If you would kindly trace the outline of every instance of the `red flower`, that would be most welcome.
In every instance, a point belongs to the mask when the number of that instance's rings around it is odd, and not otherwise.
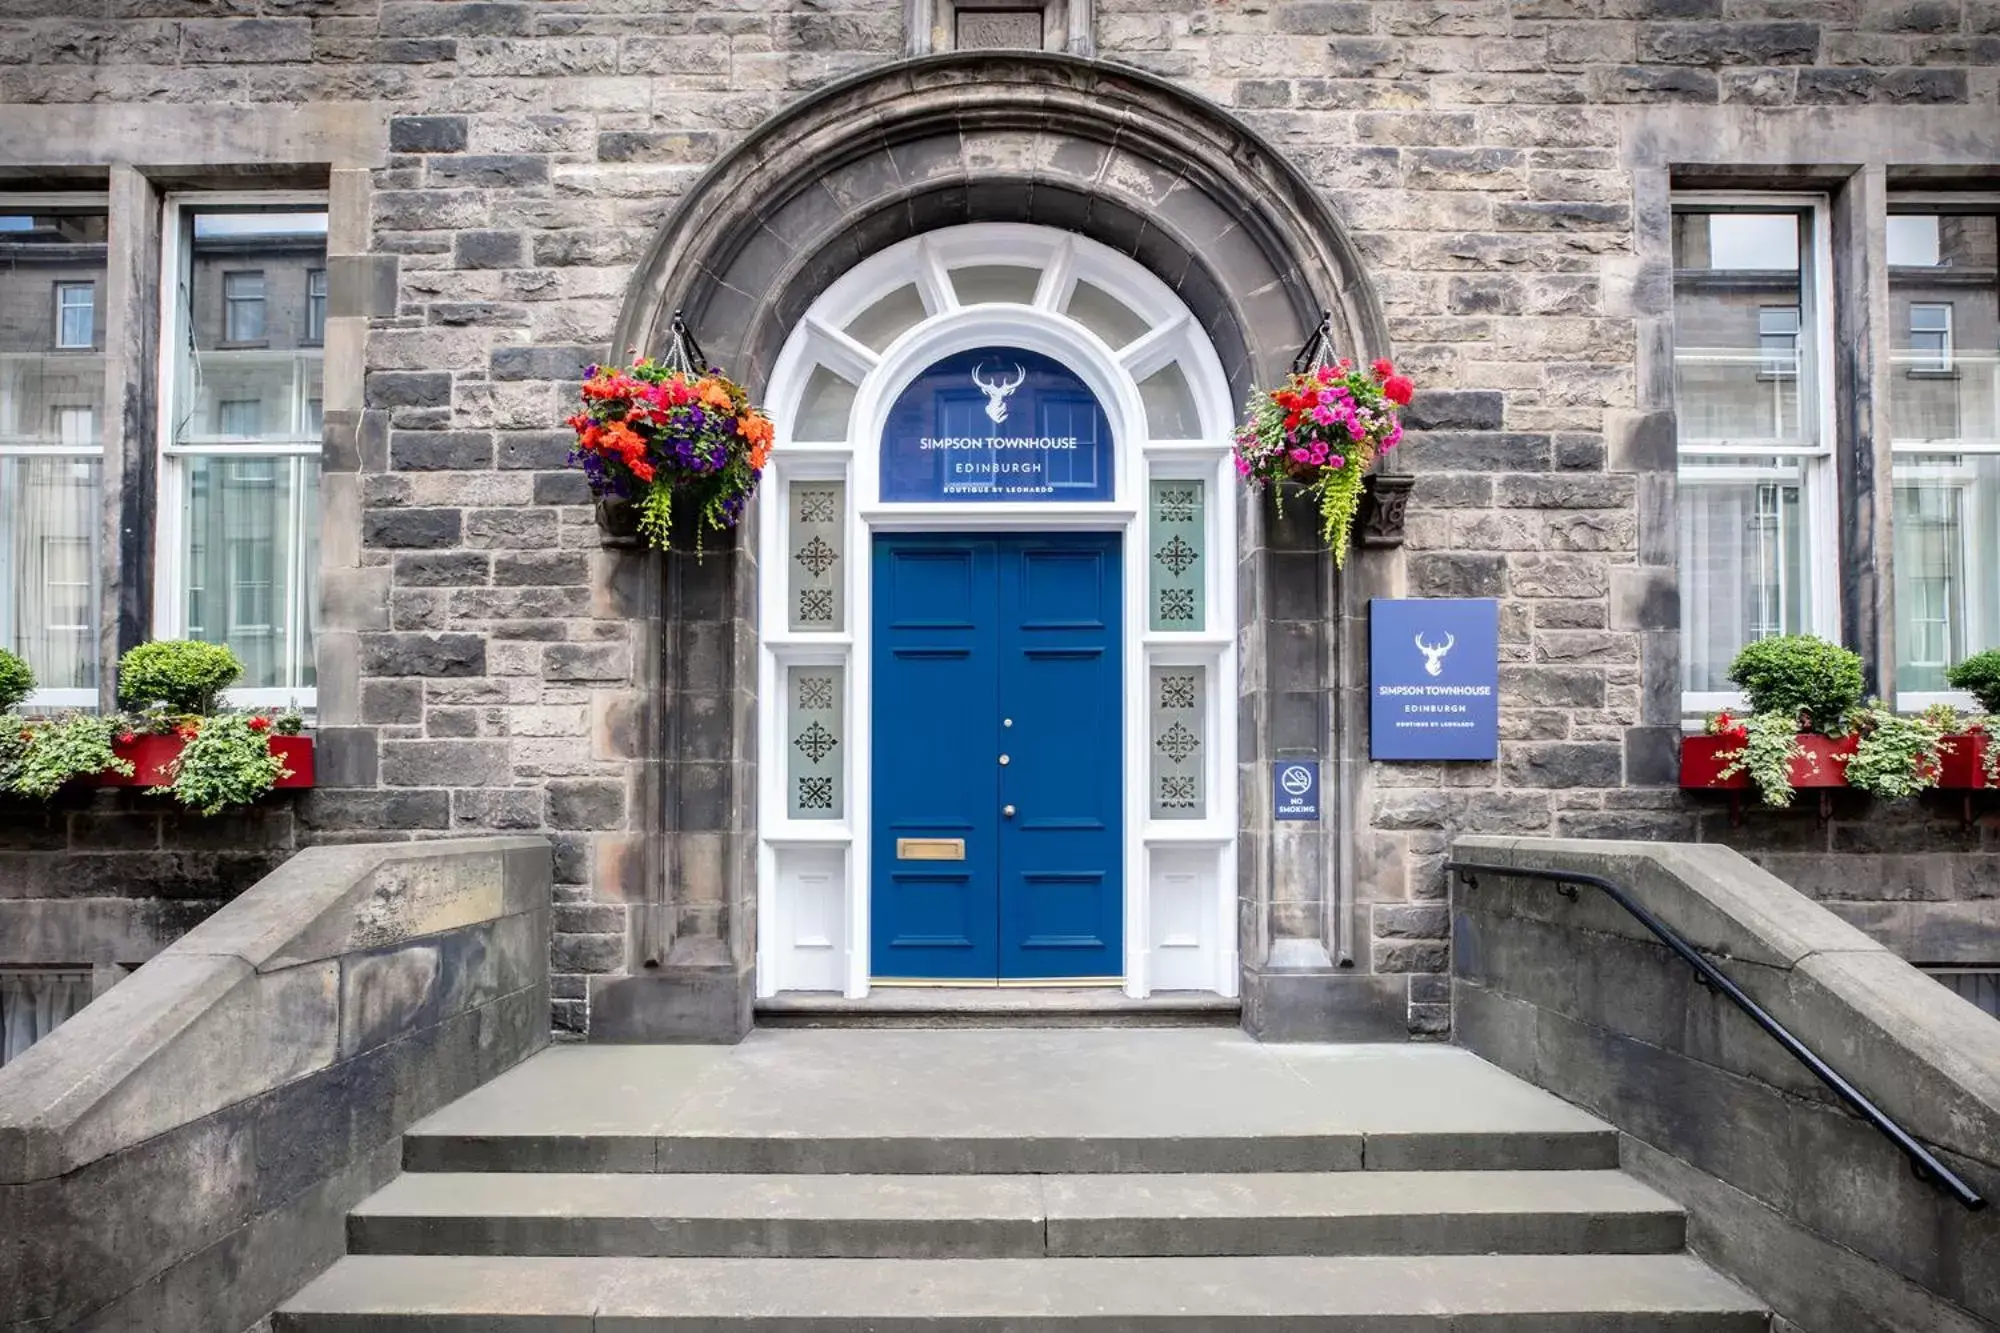
[[[1379,380],[1386,380],[1395,372],[1391,361],[1385,358],[1376,360],[1372,365],[1373,374]]]
[[[188,741],[195,739],[201,727],[198,721],[191,721],[179,725],[176,729],[177,733],[183,740]]]
[[[247,720],[247,726],[254,732],[262,732],[268,729],[270,725],[270,720],[262,716],[253,716]]]
[[[1399,405],[1407,405],[1412,399],[1414,392],[1414,383],[1406,377],[1398,375],[1390,375],[1382,385],[1384,396]]]
[[[119,734],[117,738],[117,742],[122,745],[131,745],[135,743],[137,738],[133,732],[126,731]]]

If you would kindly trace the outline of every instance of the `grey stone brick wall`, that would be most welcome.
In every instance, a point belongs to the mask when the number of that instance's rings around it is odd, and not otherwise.
[[[545,831],[556,843],[554,999],[558,1027],[585,1030],[591,976],[629,970],[646,886],[647,693],[657,674],[637,625],[658,593],[634,559],[601,550],[560,422],[586,365],[614,354],[614,327],[640,257],[676,205],[723,152],[814,88],[901,57],[907,34],[895,0],[235,0],[226,16],[188,0],[15,1],[0,19],[0,101],[49,113],[0,130],[0,162],[25,180],[42,168],[137,162],[156,184],[243,184],[244,136],[259,135],[266,168],[331,169],[321,788],[298,808],[305,840]],[[1669,787],[1678,707],[1670,379],[1659,352],[1672,279],[1662,222],[1671,174],[1708,164],[1742,169],[1744,181],[1839,180],[1858,162],[1945,174],[2000,157],[2000,0],[1838,0],[1100,0],[1094,27],[1098,56],[1159,74],[1233,112],[1299,166],[1357,238],[1399,362],[1425,386],[1400,463],[1418,474],[1406,552],[1363,555],[1352,586],[1380,593],[1502,598],[1505,741],[1498,765],[1362,766],[1349,895],[1356,971],[1382,978],[1425,1032],[1447,1024],[1443,859],[1456,831],[1822,841],[1831,853],[1892,827],[1922,838],[1929,817],[1757,820],[1735,832]],[[208,104],[244,122],[212,136],[235,165],[210,177],[142,128]],[[1991,814],[1950,846],[2000,852]],[[311,115],[333,126],[316,141],[291,127]]]

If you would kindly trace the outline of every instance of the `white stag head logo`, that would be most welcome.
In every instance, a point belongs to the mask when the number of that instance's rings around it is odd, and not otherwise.
[[[1426,659],[1425,671],[1432,677],[1439,677],[1442,672],[1444,659],[1455,644],[1455,638],[1448,631],[1444,645],[1436,646],[1426,644],[1421,633],[1415,635],[1415,644]]]
[[[1025,381],[1025,371],[1019,364],[1015,364],[1015,375],[1011,381],[992,382],[982,378],[983,363],[972,372],[972,382],[988,397],[984,412],[995,425],[1004,423],[1008,415],[1007,400]]]

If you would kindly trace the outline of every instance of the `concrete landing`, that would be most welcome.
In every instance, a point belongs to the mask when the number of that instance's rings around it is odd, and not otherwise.
[[[1590,1169],[1616,1166],[1616,1140],[1608,1126],[1461,1050],[1445,1046],[1264,1046],[1232,1030],[759,1031],[735,1047],[561,1047],[550,1049],[416,1125],[406,1137],[406,1166],[419,1170],[924,1173],[1031,1173]]]

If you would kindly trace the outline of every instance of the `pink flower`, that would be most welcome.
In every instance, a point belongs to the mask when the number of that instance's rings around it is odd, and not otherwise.
[[[1381,452],[1386,452],[1394,448],[1399,444],[1402,437],[1402,427],[1400,422],[1393,427],[1380,446]]]
[[[1335,377],[1335,371],[1333,367],[1324,365],[1318,368],[1316,377],[1321,384],[1330,384]]]
[[[1344,456],[1335,454],[1327,460],[1329,466],[1336,471],[1344,469],[1346,461]]]
[[[1290,456],[1294,461],[1302,463],[1310,463],[1312,460],[1310,452],[1302,448],[1295,448],[1290,451]]]
[[[1317,423],[1323,426],[1334,424],[1335,416],[1332,408],[1322,405],[1313,409],[1312,416]]]

